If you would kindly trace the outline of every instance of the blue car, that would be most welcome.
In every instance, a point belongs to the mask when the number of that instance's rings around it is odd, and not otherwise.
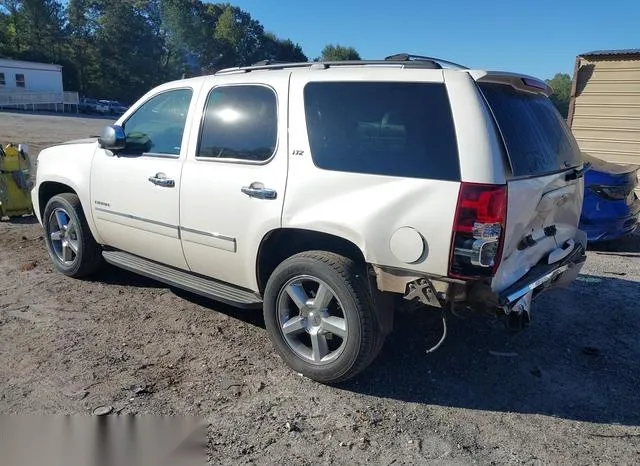
[[[638,172],[640,166],[609,163],[583,153],[584,160],[592,164],[585,174],[585,185],[584,200],[580,222],[580,229],[586,232],[588,241],[593,242],[617,239],[632,234],[638,227],[638,221],[640,214],[640,201],[635,191],[638,185]]]

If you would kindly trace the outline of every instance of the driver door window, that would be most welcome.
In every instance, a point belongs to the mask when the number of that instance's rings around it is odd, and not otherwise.
[[[146,155],[179,156],[181,149],[186,120],[192,95],[192,89],[177,89],[158,94],[147,101],[130,116],[123,125],[126,137],[126,147],[123,155]]]

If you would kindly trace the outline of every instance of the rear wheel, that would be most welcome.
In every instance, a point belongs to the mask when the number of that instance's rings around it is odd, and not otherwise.
[[[45,241],[50,258],[58,271],[70,277],[79,278],[89,275],[97,270],[103,262],[100,246],[95,241],[88,226],[79,198],[73,193],[64,193],[52,197],[46,205],[43,216],[43,222],[45,230]]]
[[[351,259],[336,254],[320,251],[309,251],[292,256],[278,266],[268,281],[265,292],[264,313],[267,330],[277,352],[292,369],[314,380],[325,383],[335,383],[349,379],[356,375],[371,363],[381,348],[383,339],[375,318],[372,299],[369,291],[365,269]]]

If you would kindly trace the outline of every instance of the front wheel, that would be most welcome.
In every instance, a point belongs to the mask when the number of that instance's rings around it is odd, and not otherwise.
[[[366,274],[366,269],[350,259],[336,254],[322,251],[302,252],[289,258],[278,266],[268,281],[264,297],[264,314],[267,330],[277,352],[292,369],[305,376],[322,383],[336,383],[354,377],[369,365],[380,350],[383,336],[376,320]]]
[[[45,241],[49,255],[56,269],[65,275],[76,278],[80,278],[89,275],[98,269],[103,262],[100,247],[95,241],[87,223],[79,198],[73,193],[64,193],[52,197],[46,205],[43,215],[43,221],[45,232]]]

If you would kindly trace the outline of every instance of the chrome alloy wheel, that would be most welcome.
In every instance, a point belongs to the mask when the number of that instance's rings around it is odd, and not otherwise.
[[[279,293],[277,301],[277,313],[280,329],[286,342],[296,355],[307,362],[319,365],[328,363],[336,359],[343,351],[348,338],[348,327],[343,308],[334,291],[325,283],[317,278],[305,275],[295,277],[288,281]]]
[[[48,232],[50,239],[52,248],[58,260],[63,264],[67,266],[71,265],[76,260],[79,250],[79,243],[77,230],[77,226],[68,213],[63,208],[56,208],[49,217],[48,222]]]

